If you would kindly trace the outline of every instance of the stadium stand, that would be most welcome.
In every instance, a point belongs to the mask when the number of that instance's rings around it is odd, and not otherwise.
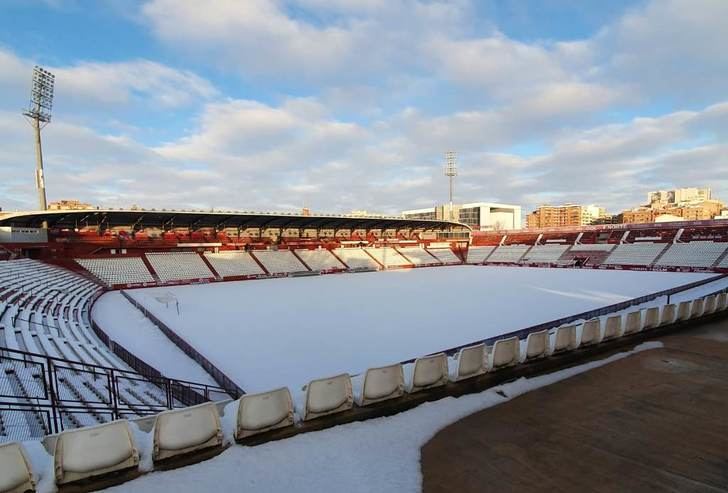
[[[435,265],[441,265],[442,263],[425,249],[420,247],[398,247],[397,249],[401,254],[405,256],[407,260],[416,266]]]
[[[140,257],[120,257],[116,258],[79,258],[74,260],[80,265],[90,272],[99,279],[109,286],[139,283],[150,283],[155,282],[155,280]]]
[[[568,245],[552,244],[547,244],[545,245],[535,245],[522,257],[521,262],[526,263],[556,263],[562,255],[569,247]]]
[[[600,244],[575,244],[570,247],[570,251],[575,252],[595,252],[599,251],[610,252],[614,249],[616,245],[612,244],[598,243]]]
[[[444,264],[461,264],[462,262],[460,258],[449,248],[428,248],[428,252],[435,256],[438,260]]]
[[[296,250],[296,254],[314,271],[325,271],[342,270],[346,268],[329,250],[321,248],[321,249],[312,250],[304,249]]]
[[[309,271],[301,262],[290,250],[257,250],[252,253],[261,263],[270,274],[289,274],[299,272]]]
[[[196,279],[206,279],[213,278],[214,276],[202,259],[197,253],[189,252],[152,252],[144,254],[161,281],[180,281]]]
[[[332,251],[346,264],[349,269],[379,269],[379,264],[361,248],[337,248]]]
[[[496,246],[487,246],[475,247],[471,246],[468,250],[467,257],[467,264],[482,264],[491,253],[495,250]]]
[[[664,243],[647,243],[635,243],[618,245],[606,259],[603,264],[638,266],[651,266],[655,260],[668,245]]]
[[[531,247],[530,245],[510,245],[508,246],[500,246],[494,251],[486,261],[486,263],[516,263],[520,261],[522,257],[526,254]]]
[[[382,247],[378,248],[370,247],[363,249],[385,268],[411,266],[413,265],[394,248],[390,247]]]
[[[249,253],[242,251],[233,251],[229,252],[222,252],[218,253],[206,252],[205,257],[215,270],[221,277],[254,276],[265,275],[265,272]]]
[[[720,260],[716,267],[724,269],[728,269],[728,255],[726,255]]]
[[[677,243],[670,245],[669,249],[659,258],[655,265],[660,266],[689,267],[702,267],[707,268],[712,267],[726,250],[728,243],[723,243],[704,241],[694,241],[689,243]]]

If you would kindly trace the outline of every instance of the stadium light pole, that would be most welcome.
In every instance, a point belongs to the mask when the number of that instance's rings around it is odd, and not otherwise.
[[[447,151],[445,155],[446,159],[445,176],[449,177],[449,218],[452,222],[454,220],[453,207],[453,187],[454,177],[457,176],[456,157],[456,151]]]
[[[39,204],[40,210],[47,211],[47,202],[43,169],[43,161],[41,139],[41,131],[51,120],[51,113],[53,101],[54,85],[55,76],[53,74],[39,66],[35,66],[33,70],[33,75],[30,99],[28,109],[23,113],[29,120],[34,129],[35,137],[36,163],[36,172],[35,176],[39,199]]]

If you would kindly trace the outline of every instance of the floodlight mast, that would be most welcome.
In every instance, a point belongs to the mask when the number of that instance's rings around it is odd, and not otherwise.
[[[453,185],[454,177],[457,176],[456,157],[456,151],[447,151],[445,154],[446,161],[445,172],[445,176],[449,177],[449,217],[450,221],[454,221],[453,206]]]
[[[36,168],[35,179],[38,192],[40,210],[47,210],[47,202],[43,169],[43,162],[41,138],[41,131],[51,120],[51,113],[53,101],[54,85],[55,76],[53,74],[39,66],[35,66],[33,70],[33,75],[30,99],[28,109],[23,113],[30,121],[34,129],[36,158]]]

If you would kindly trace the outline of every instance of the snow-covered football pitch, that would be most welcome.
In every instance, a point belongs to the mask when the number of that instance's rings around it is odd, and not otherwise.
[[[372,272],[141,289],[127,291],[136,299],[249,393],[285,386],[298,388],[312,379],[348,372],[353,375],[372,367],[389,364],[526,327],[702,279],[706,274],[468,266],[456,266]],[[197,381],[208,380],[202,369],[180,351],[118,293],[108,293],[98,301],[92,313],[97,323],[128,349],[169,376]]]

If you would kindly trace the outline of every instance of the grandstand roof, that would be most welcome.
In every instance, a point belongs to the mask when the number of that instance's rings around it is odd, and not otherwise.
[[[31,227],[41,227],[45,221],[49,228],[71,229],[89,227],[118,228],[116,227],[157,228],[167,229],[174,228],[226,228],[231,227],[254,228],[276,228],[329,229],[333,228],[350,229],[379,229],[384,228],[442,230],[454,228],[470,230],[468,226],[462,223],[440,220],[406,219],[400,217],[333,215],[303,215],[291,213],[219,212],[159,210],[123,210],[95,209],[93,210],[71,210],[16,212],[0,218],[0,226]]]

